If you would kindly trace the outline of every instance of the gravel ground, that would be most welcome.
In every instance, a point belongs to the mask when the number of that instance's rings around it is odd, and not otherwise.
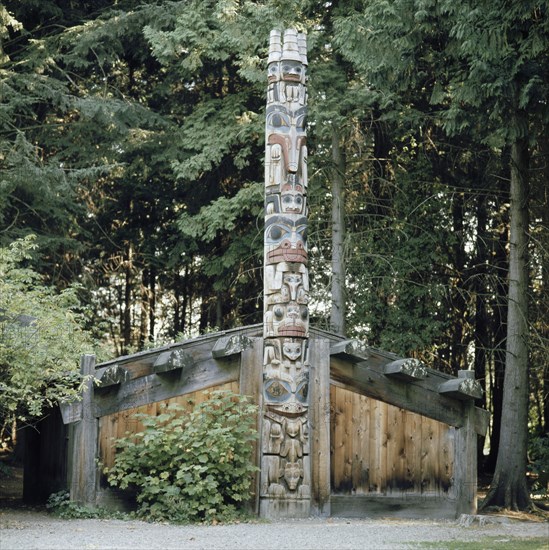
[[[549,523],[525,522],[502,517],[490,518],[486,524],[484,517],[475,516],[473,523],[414,520],[380,520],[331,518],[249,523],[211,526],[180,526],[121,520],[61,520],[41,511],[20,509],[0,509],[0,550],[49,549],[114,549],[149,550],[158,549],[257,550],[283,549],[294,550],[384,549],[425,548],[421,543],[431,543],[426,547],[444,549],[451,541],[492,541],[491,547],[496,547],[505,541],[537,538],[541,549],[549,550]],[[541,537],[546,537],[546,546]]]

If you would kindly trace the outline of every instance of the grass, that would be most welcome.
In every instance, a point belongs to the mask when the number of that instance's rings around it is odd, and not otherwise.
[[[542,537],[523,539],[518,539],[501,536],[497,537],[487,537],[477,541],[457,541],[431,542],[419,543],[416,548],[423,549],[450,550],[549,550],[549,542],[548,538]]]

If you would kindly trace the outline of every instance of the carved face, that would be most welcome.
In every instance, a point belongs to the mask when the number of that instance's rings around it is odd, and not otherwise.
[[[279,144],[281,145],[284,158],[284,164],[287,172],[297,173],[300,164],[306,153],[302,150],[306,143],[306,108],[302,107],[295,110],[289,109],[282,105],[277,104],[267,108],[266,126],[269,145]]]
[[[294,191],[290,191],[288,192],[283,192],[281,195],[281,209],[283,213],[299,214],[303,214],[305,200],[302,193],[298,193]]]
[[[298,217],[295,219],[288,217],[275,215],[266,220],[265,239],[265,244],[267,252],[267,264],[279,263],[283,261],[293,263],[307,263],[306,241],[307,217]]]
[[[279,62],[274,62],[270,63],[267,70],[268,70],[268,82],[275,82],[279,80],[280,80],[280,66]]]
[[[299,463],[300,462],[286,462],[284,469],[284,478],[290,490],[295,490],[302,476],[303,470]]]
[[[264,388],[266,402],[269,404],[269,408],[281,414],[300,414],[304,412],[307,406],[308,398],[308,376],[303,376],[296,381],[292,380],[283,380],[279,378],[270,378],[265,381]]]
[[[305,70],[305,66],[301,62],[294,60],[285,60],[283,59],[280,63],[280,71],[282,79],[288,81],[301,82],[304,78]]]
[[[283,352],[284,356],[288,358],[290,361],[294,361],[298,360],[301,356],[302,352],[302,342],[295,342],[289,339],[285,339],[283,343]]]
[[[265,314],[265,321],[268,332],[270,336],[283,336],[291,338],[297,337],[304,338],[308,336],[308,308],[304,305],[293,302],[287,304],[279,303],[268,307]]]
[[[298,287],[302,284],[303,280],[301,273],[295,273],[289,272],[291,273],[285,273],[283,277],[283,282],[288,286],[291,299],[294,301],[297,301]]]

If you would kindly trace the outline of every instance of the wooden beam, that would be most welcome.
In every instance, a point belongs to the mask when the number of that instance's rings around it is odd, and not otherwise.
[[[407,381],[416,380],[423,380],[427,377],[428,373],[426,366],[419,360],[412,358],[408,358],[404,359],[400,359],[392,362],[384,366],[384,374],[396,378]]]
[[[263,379],[262,372],[263,350],[263,338],[250,339],[250,346],[243,349],[240,358],[240,394],[248,396],[253,403],[258,406],[256,425],[258,433],[258,440],[253,444],[252,455],[255,466],[260,467],[261,455],[261,417],[262,397]],[[260,476],[259,471],[253,474],[253,484],[254,492],[248,504],[250,512],[255,514],[259,514]]]
[[[123,382],[129,381],[130,376],[127,370],[123,368],[118,365],[112,365],[103,371],[99,379],[99,383],[95,385],[98,389],[105,388],[119,385]]]
[[[236,334],[237,335],[224,336],[218,339],[215,343],[212,349],[212,356],[217,359],[228,357],[239,354],[244,350],[254,345],[251,339],[244,335]]]
[[[191,354],[182,349],[176,349],[174,350],[168,350],[161,353],[157,358],[152,367],[152,371],[157,374],[175,371],[179,369],[192,367],[195,361]]]
[[[355,339],[351,339],[345,340],[336,343],[332,343],[329,351],[330,355],[346,359],[350,361],[358,362],[366,360],[369,357],[368,348],[365,344]]]
[[[474,372],[472,377],[468,374],[472,371],[458,371],[458,378],[446,381],[439,386],[439,393],[458,399],[468,401],[482,398],[483,392],[482,388],[479,382],[474,379]]]
[[[464,425],[456,431],[455,442],[453,495],[456,500],[456,518],[463,514],[476,514],[477,510],[477,435],[474,428],[474,404],[471,400],[463,404],[465,409],[464,418]],[[461,378],[474,381],[474,371],[460,371]]]
[[[310,394],[310,410],[309,414],[311,458],[311,483],[312,509],[315,516],[330,516],[330,497],[331,493],[330,478],[330,367],[329,355],[330,345],[328,340],[310,340],[310,370],[309,374]]]
[[[92,376],[95,368],[95,355],[82,355],[80,367],[81,374],[88,377],[82,397],[82,404],[83,412],[82,419],[73,426],[73,441],[71,446],[73,450],[72,463],[72,470],[70,474],[70,499],[84,505],[95,505],[97,485],[98,422],[93,412],[94,389]]]
[[[131,380],[121,385],[117,392],[97,392],[94,401],[95,406],[94,415],[98,417],[133,408],[192,392],[239,380],[240,361],[237,357],[223,361],[214,360],[210,355],[209,359],[193,362],[186,367],[177,370],[174,375],[168,377],[156,374],[152,374]]]
[[[60,403],[59,407],[61,412],[62,418],[64,424],[69,424],[80,421],[83,417],[83,408],[82,401],[74,401],[69,403]]]
[[[194,361],[199,362],[212,359],[212,350],[216,341],[222,337],[237,335],[252,337],[262,336],[262,324],[258,324],[227,331],[216,333],[211,333],[188,340],[172,344],[151,350],[142,351],[134,354],[121,357],[99,364],[96,368],[96,377],[100,378],[105,369],[113,365],[118,365],[128,370],[132,379],[155,373],[154,366],[157,361],[159,365],[165,362],[172,352],[177,352],[182,351],[190,356]],[[158,360],[162,354],[164,358]]]

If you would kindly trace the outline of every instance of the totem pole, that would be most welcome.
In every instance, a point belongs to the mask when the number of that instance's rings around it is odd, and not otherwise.
[[[280,31],[272,30],[270,38],[266,122],[264,267],[264,316],[263,413],[260,512],[263,517],[283,516],[296,517],[308,515],[310,504],[310,459],[308,435],[308,387],[309,383],[308,338],[309,334],[308,305],[309,295],[306,236],[307,224],[307,206],[306,201],[307,179],[306,119],[307,109],[306,69],[307,63],[306,36],[288,28],[282,36]]]

